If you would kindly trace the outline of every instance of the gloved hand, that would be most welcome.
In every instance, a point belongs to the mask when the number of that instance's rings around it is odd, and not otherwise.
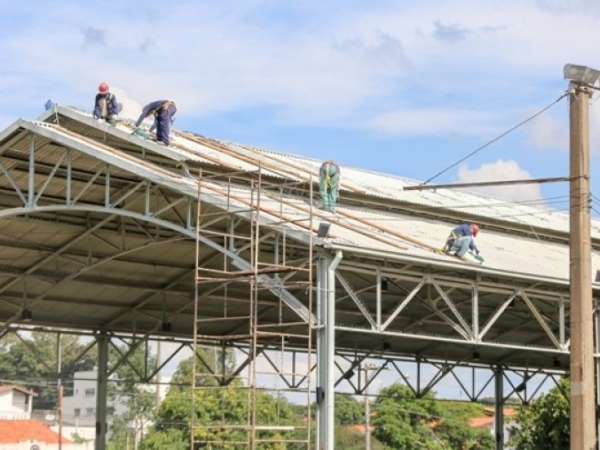
[[[480,262],[480,264],[483,264],[484,260],[483,256],[479,253],[477,254],[475,254],[474,257],[476,260]]]

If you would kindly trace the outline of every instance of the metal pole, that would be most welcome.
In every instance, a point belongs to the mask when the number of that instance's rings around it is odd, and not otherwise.
[[[334,402],[335,376],[335,311],[336,293],[335,289],[336,281],[335,272],[342,258],[343,254],[341,251],[337,251],[333,259],[327,268],[327,321],[326,325],[327,345],[327,376],[325,389],[327,427],[327,444],[324,450],[334,450],[335,411]]]
[[[58,397],[59,395],[58,402],[59,409],[58,412],[58,419],[59,423],[58,432],[59,437],[58,444],[58,450],[62,450],[62,446],[63,436],[62,438],[63,430],[63,388],[62,383],[59,387]]]
[[[108,394],[107,390],[108,372],[108,356],[109,338],[106,332],[101,332],[97,339],[98,357],[98,367],[96,396],[96,429],[95,450],[105,450],[106,443],[107,421],[107,398]]]
[[[571,358],[570,368],[571,378],[571,425],[570,450],[590,450],[596,447],[596,423],[594,379],[593,330],[592,292],[591,285],[591,241],[589,171],[589,107],[588,102],[591,95],[591,88],[571,81],[570,86],[570,267],[570,322],[571,342],[570,346]]]
[[[57,381],[58,387],[58,433],[59,437],[58,444],[58,450],[62,450],[63,417],[63,397],[62,374],[62,358],[61,335],[60,331],[57,335],[57,373],[58,377]]]
[[[494,379],[495,383],[495,410],[494,423],[495,445],[495,450],[504,450],[504,389],[503,391],[504,383],[504,374],[502,366],[498,365],[495,369]]]

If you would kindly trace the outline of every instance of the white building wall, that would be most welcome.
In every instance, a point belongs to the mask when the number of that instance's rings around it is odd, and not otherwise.
[[[7,390],[0,393],[0,419],[7,419],[18,420],[29,419],[31,414],[30,415],[31,400],[29,395],[15,390]]]
[[[81,427],[95,427],[96,418],[97,388],[97,371],[82,371],[74,373],[74,382],[73,395],[63,397],[63,420],[67,421],[71,424]],[[118,399],[107,401],[107,406],[114,409],[114,414],[121,414],[127,410],[123,399]],[[112,381],[117,379],[116,375],[111,377]]]

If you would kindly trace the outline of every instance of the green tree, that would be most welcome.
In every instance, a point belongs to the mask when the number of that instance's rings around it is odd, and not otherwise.
[[[494,436],[489,430],[473,428],[469,424],[469,419],[476,417],[480,417],[485,414],[485,405],[480,403],[457,401],[441,401],[439,404],[441,420],[437,421],[434,430],[439,439],[448,444],[450,448],[464,450],[493,450],[495,447]]]
[[[513,436],[510,443],[517,450],[541,450],[566,449],[570,447],[570,404],[567,396],[570,391],[570,380],[565,377],[560,379],[557,385],[548,392],[531,401],[529,405],[522,405],[517,408],[517,415],[515,419],[517,426],[512,430]]]
[[[61,357],[61,379],[65,388],[65,395],[69,395],[74,372],[84,370],[90,370],[95,366],[96,354],[95,347],[84,353],[85,345],[81,343],[78,336],[66,334],[61,334],[59,339],[57,333],[50,333],[35,331],[29,335],[10,333],[0,340],[0,378],[6,382],[18,384],[33,390],[39,395],[33,399],[33,409],[55,409],[58,403],[57,360],[58,362],[57,348],[60,341]]]
[[[358,401],[350,394],[336,393],[334,394],[335,414],[335,421],[337,425],[346,425],[363,424],[365,421],[365,409],[364,405]]]
[[[471,427],[466,421],[460,420],[452,420],[447,416],[435,426],[433,430],[438,438],[443,442],[449,446],[447,448],[462,450],[493,450],[495,447],[495,440],[493,434],[487,429],[479,429]]]
[[[199,379],[202,384],[193,391],[190,385],[192,360],[181,361],[173,380],[177,384],[170,389],[159,408],[156,422],[142,443],[141,450],[153,450],[168,438],[180,438],[176,446],[186,444],[189,448],[191,412],[194,411],[194,435],[196,441],[205,442],[207,447],[213,442],[230,442],[229,449],[245,449],[248,436],[244,426],[248,424],[253,413],[257,424],[284,426],[306,426],[298,415],[294,414],[291,406],[285,398],[278,398],[259,390],[253,393],[237,379],[230,380],[226,386],[218,386],[219,380],[226,380],[227,376],[216,377],[210,374]],[[258,430],[255,437],[266,442],[261,442],[261,449],[270,450],[286,449],[285,443],[279,441],[291,438],[292,432],[267,430]],[[199,355],[209,368],[215,361],[211,352]],[[226,366],[226,371],[232,368],[232,364]],[[222,355],[217,355],[222,361]]]
[[[163,430],[154,430],[146,436],[141,445],[142,450],[163,450],[167,449],[172,450],[188,450],[190,447],[189,438],[182,429],[171,428],[167,428]]]
[[[489,430],[480,430],[469,426],[469,419],[484,414],[484,405],[464,402],[448,402],[436,400],[434,392],[430,392],[422,398],[417,399],[414,393],[409,387],[397,384],[381,390],[374,406],[376,414],[372,422],[377,426],[373,434],[385,444],[393,448],[400,448],[408,450],[427,448],[433,450],[441,449],[474,450],[492,450],[495,445],[493,437]]]
[[[443,449],[443,443],[437,438],[432,429],[432,425],[441,413],[438,404],[434,398],[434,394],[430,392],[420,399],[416,398],[413,391],[409,387],[399,384],[394,384],[381,390],[374,405],[376,414],[372,421],[375,426],[374,436],[389,447],[407,450],[421,450],[425,448],[432,450]]]

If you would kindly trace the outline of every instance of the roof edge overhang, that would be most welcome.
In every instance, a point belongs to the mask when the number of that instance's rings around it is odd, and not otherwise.
[[[322,247],[335,251],[339,250],[345,253],[359,255],[381,260],[393,260],[405,263],[416,263],[442,269],[461,270],[466,272],[477,273],[512,280],[518,280],[528,282],[540,282],[558,286],[567,287],[571,285],[568,279],[552,277],[547,277],[524,273],[522,271],[518,272],[486,268],[485,266],[455,261],[444,261],[436,259],[404,254],[383,250],[377,250],[354,246],[346,244],[337,243],[330,240],[325,240]],[[600,292],[600,283],[592,282],[592,289]]]

